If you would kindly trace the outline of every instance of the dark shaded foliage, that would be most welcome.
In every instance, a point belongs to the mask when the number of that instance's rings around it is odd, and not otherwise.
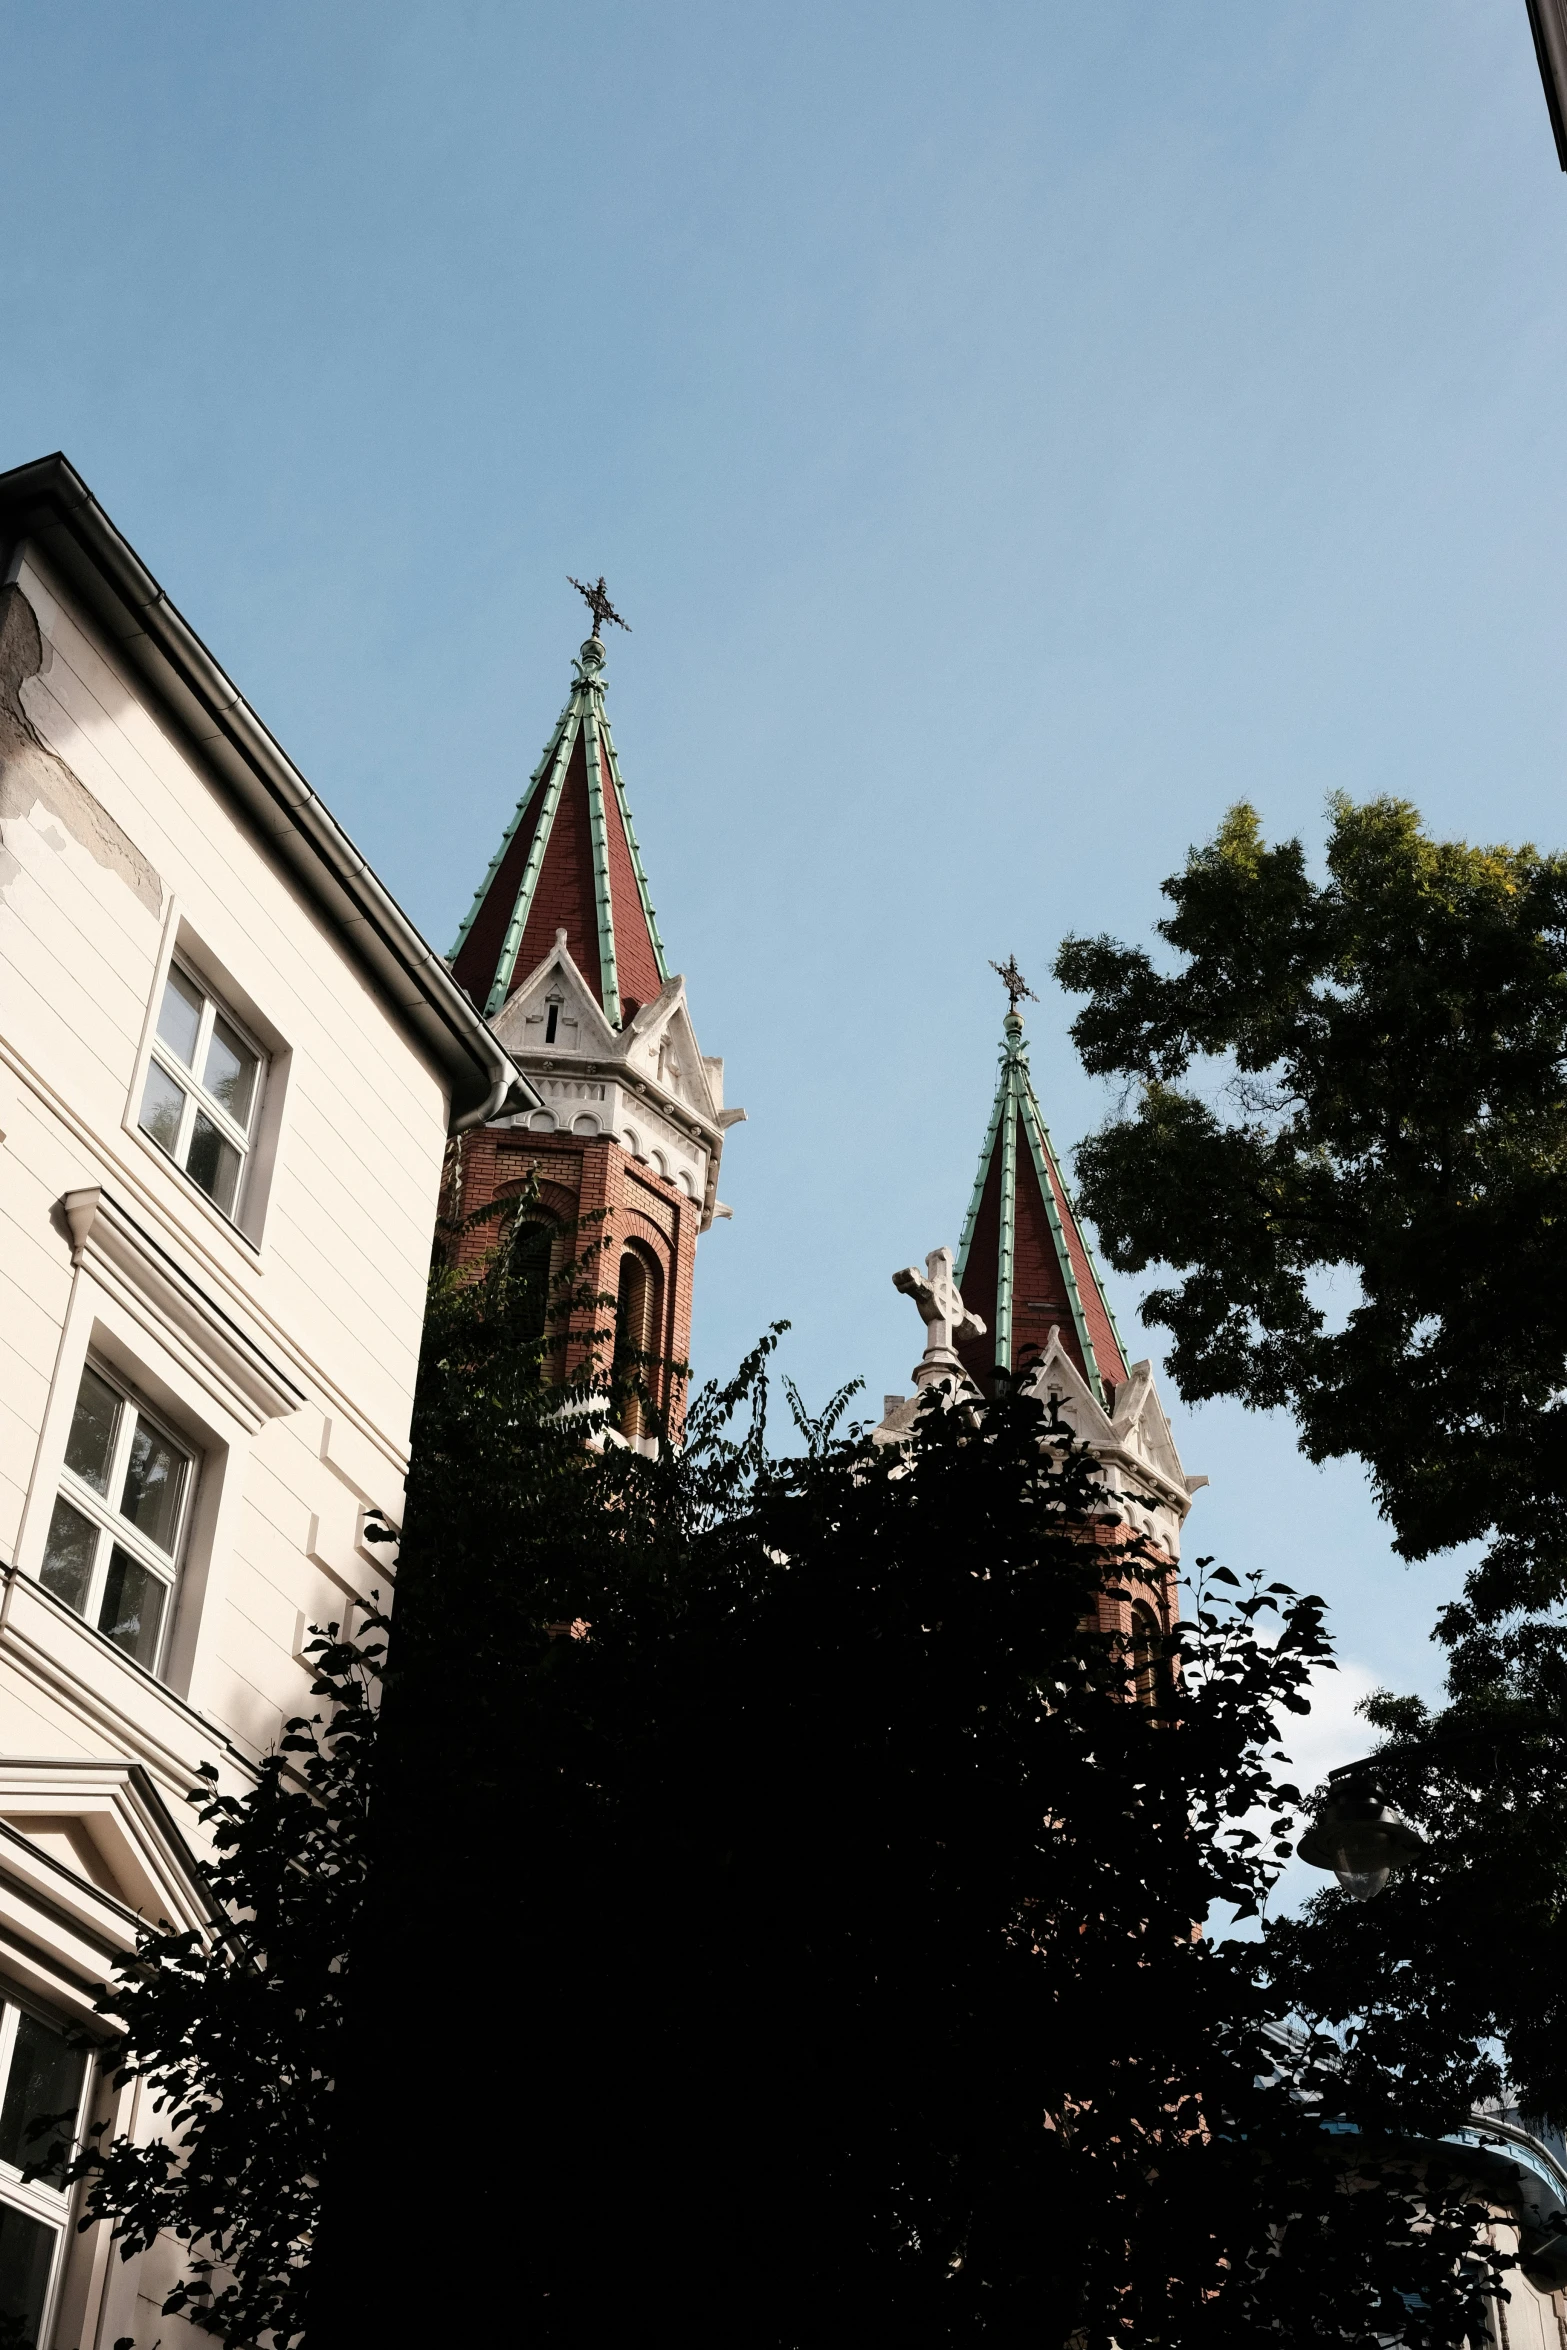
[[[1445,1709],[1380,1692],[1364,1709],[1385,1738],[1378,1749],[1378,1772],[1399,1808],[1425,1835],[1429,1849],[1419,1869],[1395,1875],[1383,1895],[1363,1906],[1321,1895],[1302,1917],[1269,1925],[1264,1963],[1277,2005],[1309,2015],[1344,2039],[1344,2078],[1351,2096],[1397,2081],[1399,2107],[1412,2123],[1442,2124],[1462,2103],[1501,2100],[1540,2116],[1567,2116],[1567,1668],[1561,1632],[1542,1628],[1531,1650],[1487,1686],[1472,1687]]]
[[[438,1275],[433,1292],[373,1805],[353,1822],[370,1870],[347,1950],[334,1912],[331,1996],[353,1995],[333,2052],[296,2008],[299,2044],[275,2056],[310,2124],[295,2157],[324,2183],[308,2310],[311,2350],[420,2330],[451,2339],[748,2345],[1059,2343],[1458,2345],[1492,2275],[1463,2186],[1418,2181],[1378,2135],[1399,2122],[1399,2082],[1355,2077],[1352,2114],[1319,2045],[1280,2043],[1252,1953],[1194,1931],[1194,1920],[1257,1906],[1294,1791],[1271,1781],[1272,1723],[1325,1651],[1318,1602],[1213,1571],[1180,1635],[1160,1712],[1130,1702],[1135,1661],[1096,1616],[1140,1559],[1113,1546],[1088,1461],[1035,1400],[1007,1392],[983,1416],[930,1408],[901,1456],[803,1416],[804,1452],[779,1460],[767,1445],[766,1342],[731,1384],[695,1400],[683,1450],[652,1459],[584,1441],[607,1401],[592,1379],[545,1385],[506,1238],[481,1276]],[[220,1956],[168,1966],[169,2004],[128,2016],[144,2069],[192,2048],[177,2084],[205,2130],[215,2095],[239,2146],[261,2086],[231,2047]],[[254,2212],[254,2277],[285,2271],[307,2223],[280,2196],[278,2222]],[[299,1824],[262,1795],[254,1832],[286,1874]],[[126,2175],[121,2211],[145,2221],[174,2182]],[[253,2247],[226,2204],[211,2214],[235,2274]],[[1359,2133],[1323,2131],[1324,2097]]]
[[[398,1832],[378,1874],[371,1945],[398,1953],[390,1979],[421,1986],[446,2064],[412,2128],[406,2078],[368,2130],[321,2274],[323,2339],[364,2306],[354,2247],[387,2218],[388,2181],[354,2195],[394,2122],[441,2166],[465,2149],[463,2233],[476,2248],[443,2305],[452,2326],[566,2344],[1013,2340],[1459,2342],[1485,2271],[1462,2195],[1414,2228],[1414,2189],[1366,2140],[1323,2135],[1313,2049],[1281,2061],[1248,1953],[1192,1933],[1213,1904],[1254,1907],[1272,1860],[1248,1821],[1282,1812],[1266,1759],[1274,1715],[1324,1649],[1317,1603],[1216,1578],[1180,1643],[1182,1670],[1162,1721],[1127,1701],[1131,1660],[1089,1623],[1098,1594],[1133,1565],[1093,1536],[1104,1505],[1083,1457],[1025,1396],[1004,1396],[983,1422],[932,1410],[905,1459],[807,1420],[803,1456],[780,1462],[766,1444],[765,1347],[730,1386],[696,1400],[684,1450],[653,1461],[580,1447],[584,1395],[538,1388],[511,1342],[504,1250],[485,1283],[436,1293],[390,1684],[383,1820]],[[473,1952],[492,1952],[507,2034],[499,2067],[462,2031]],[[393,2233],[416,2228],[430,2173],[415,2162]]]
[[[210,1765],[192,1798],[215,1855],[203,1872],[214,1916],[211,1932],[143,1929],[134,1961],[98,2003],[123,2033],[114,2080],[145,2082],[159,2126],[149,2143],[92,2140],[73,2170],[88,2181],[84,2221],[111,2222],[125,2257],[146,2249],[164,2228],[191,2246],[190,2273],[163,2306],[228,2339],[291,2341],[302,2328],[305,2271],[320,2214],[320,2188],[349,1987],[346,1966],[369,1863],[366,1831],[385,1621],[371,1611],[350,1639],[335,1624],[310,1642],[314,1695],[326,1710],[292,1720],[245,1797],[219,1793]]]

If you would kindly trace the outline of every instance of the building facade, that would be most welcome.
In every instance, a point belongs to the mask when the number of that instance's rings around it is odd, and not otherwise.
[[[345,1618],[377,1588],[390,1600],[396,1569],[365,1527],[398,1521],[430,1246],[449,1135],[539,1103],[494,1035],[62,457],[0,476],[0,1647],[0,2307],[44,2347],[207,2339],[158,2309],[179,2269],[173,2242],[122,2264],[99,2229],[75,2235],[70,2196],[21,2178],[25,2120],[82,2099],[86,2118],[141,2135],[153,2126],[134,2089],[117,2094],[90,2075],[61,2028],[99,2029],[92,2002],[144,1918],[202,1921],[187,1794],[204,1762],[238,1792],[291,1713],[309,1709],[308,1627]]]
[[[569,1315],[552,1361],[558,1373],[611,1367],[617,1345],[637,1358],[653,1411],[629,1404],[621,1433],[635,1446],[655,1446],[660,1425],[678,1434],[685,1392],[697,1239],[729,1211],[716,1195],[724,1134],[746,1114],[724,1104],[723,1062],[700,1051],[681,976],[669,972],[606,710],[605,648],[596,628],[579,650],[567,701],[488,868],[451,954],[452,968],[538,1096],[538,1106],[506,1111],[452,1147],[446,1207],[458,1257],[474,1258],[496,1244],[495,1206],[527,1190],[540,1249],[557,1281],[575,1264],[588,1302]]]

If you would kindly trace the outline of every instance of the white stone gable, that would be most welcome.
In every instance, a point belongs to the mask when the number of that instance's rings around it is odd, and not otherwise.
[[[722,1101],[723,1062],[702,1054],[689,1013],[683,976],[674,975],[622,1030],[611,1026],[559,929],[552,952],[519,984],[492,1024],[505,1049],[526,1067],[544,1106],[513,1121],[537,1132],[568,1131],[580,1136],[611,1135],[631,1154],[703,1205],[703,1225],[730,1212],[716,1200],[714,1185],[724,1130],[745,1118],[743,1109],[725,1110]]]

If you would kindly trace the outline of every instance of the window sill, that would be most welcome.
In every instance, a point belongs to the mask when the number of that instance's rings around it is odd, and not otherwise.
[[[136,1124],[126,1121],[125,1130],[143,1152],[174,1180],[182,1196],[194,1204],[217,1229],[239,1243],[258,1270],[263,1269],[261,1244],[213,1200],[178,1164],[176,1160]]]
[[[64,1627],[86,1639],[96,1651],[125,1669],[146,1691],[200,1731],[203,1740],[220,1748],[249,1775],[254,1772],[255,1764],[216,1723],[182,1698],[168,1683],[133,1658],[43,1585],[37,1576],[13,1564],[0,1566],[0,1584],[24,1583],[31,1599],[38,1601]],[[0,1627],[1,1644],[9,1627]]]

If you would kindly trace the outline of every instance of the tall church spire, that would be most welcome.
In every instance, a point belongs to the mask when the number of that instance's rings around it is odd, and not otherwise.
[[[1011,959],[997,969],[1009,996],[996,1093],[956,1264],[945,1247],[929,1253],[924,1277],[910,1266],[893,1273],[893,1286],[914,1298],[926,1327],[925,1354],[914,1372],[915,1397],[889,1396],[874,1441],[895,1445],[908,1440],[933,1390],[952,1404],[979,1411],[974,1387],[993,1395],[1000,1370],[1020,1376],[1025,1392],[1056,1407],[1096,1462],[1105,1487],[1106,1511],[1099,1532],[1123,1522],[1152,1543],[1151,1570],[1132,1574],[1142,1593],[1101,1605],[1102,1621],[1137,1640],[1164,1637],[1173,1622],[1174,1587],[1160,1563],[1174,1564],[1193,1493],[1208,1480],[1185,1473],[1147,1360],[1130,1365],[1034,1093],[1018,1003],[1032,995]]]
[[[958,1350],[971,1377],[988,1387],[996,1369],[1019,1370],[1048,1347],[1052,1327],[1058,1328],[1062,1347],[1102,1407],[1108,1409],[1128,1370],[1120,1337],[1034,1092],[1017,998],[1028,993],[1011,963],[1000,973],[1009,993],[996,1095],[958,1253],[956,1276],[968,1306],[989,1323],[985,1337],[961,1339]]]
[[[593,588],[575,581],[593,613],[593,633],[577,654],[572,692],[487,871],[452,953],[452,966],[534,1088],[534,1103],[466,1137],[451,1171],[447,1204],[459,1260],[493,1248],[496,1224],[479,1213],[511,1195],[527,1194],[538,1266],[559,1275],[582,1251],[598,1259],[591,1297],[574,1311],[549,1366],[559,1372],[635,1356],[667,1429],[678,1434],[683,1406],[697,1237],[731,1212],[716,1196],[724,1136],[746,1113],[724,1105],[724,1062],[700,1051],[682,977],[667,970],[605,709],[603,625],[620,624],[601,578]],[[639,1401],[630,1404],[621,1433],[644,1448],[654,1441]]]
[[[560,931],[611,1027],[618,1030],[640,1007],[658,997],[669,976],[605,708],[605,651],[594,606],[595,630],[576,656],[571,694],[473,901],[450,957],[455,976],[491,1018],[499,1012],[520,982],[545,958]],[[605,599],[604,618],[618,620]]]

